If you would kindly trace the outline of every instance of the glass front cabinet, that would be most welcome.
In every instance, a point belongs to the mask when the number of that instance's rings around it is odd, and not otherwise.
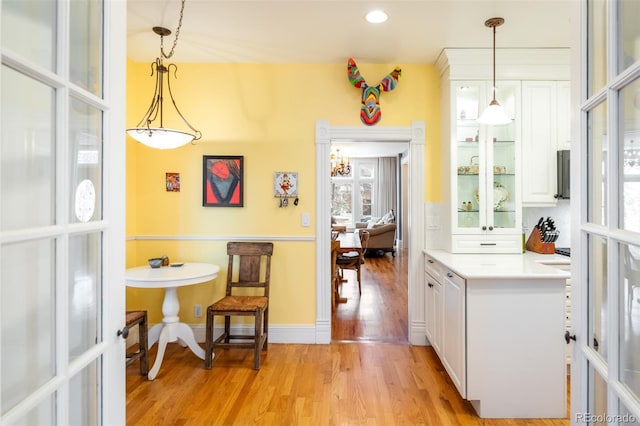
[[[512,121],[506,125],[492,126],[478,124],[477,119],[492,100],[492,82],[479,81],[450,81],[450,102],[451,177],[450,194],[451,210],[451,251],[459,253],[522,253],[521,184],[521,147],[519,121],[515,118],[520,116],[520,82],[497,81],[496,86],[496,100],[501,104]]]

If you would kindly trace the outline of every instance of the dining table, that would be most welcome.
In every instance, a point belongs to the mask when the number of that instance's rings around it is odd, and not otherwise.
[[[362,248],[358,229],[353,232],[339,232],[336,237],[331,243],[332,290],[333,295],[332,304],[334,308],[337,303],[347,303],[347,298],[340,295],[339,288],[342,281],[340,274],[338,273],[337,258],[339,254],[360,250]]]
[[[179,315],[180,306],[177,291],[179,287],[208,282],[216,278],[220,269],[218,265],[207,263],[187,263],[177,263],[153,269],[149,266],[140,266],[127,269],[125,273],[125,282],[127,287],[146,288],[164,288],[164,297],[162,305],[163,318],[162,323],[153,325],[148,334],[148,343],[149,347],[158,342],[157,354],[153,365],[148,374],[148,380],[154,380],[157,375],[162,363],[167,344],[171,342],[177,342],[183,346],[188,346],[195,355],[204,360],[205,356],[205,351],[196,341],[192,328],[187,324],[180,321]]]

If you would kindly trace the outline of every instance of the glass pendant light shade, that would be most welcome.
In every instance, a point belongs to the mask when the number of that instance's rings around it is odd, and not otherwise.
[[[478,123],[490,125],[501,125],[510,123],[512,120],[507,115],[503,107],[494,99],[477,120]]]
[[[173,149],[184,145],[194,140],[196,136],[179,130],[163,128],[157,128],[138,127],[134,128],[126,129],[127,134],[137,141],[149,147],[156,149]]]

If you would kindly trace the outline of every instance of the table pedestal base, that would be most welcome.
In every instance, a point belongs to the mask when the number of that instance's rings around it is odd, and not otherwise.
[[[196,341],[193,331],[188,324],[178,322],[157,324],[149,330],[149,348],[158,341],[158,348],[154,364],[148,374],[148,380],[154,380],[161,366],[166,348],[168,343],[176,342],[184,347],[188,346],[195,355],[204,360],[205,356],[205,351]]]

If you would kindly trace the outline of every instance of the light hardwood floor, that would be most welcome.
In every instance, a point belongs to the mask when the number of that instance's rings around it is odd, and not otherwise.
[[[399,252],[394,260],[388,253],[384,258],[368,258],[363,271],[362,296],[358,295],[354,272],[346,271],[349,282],[343,284],[342,293],[349,301],[338,306],[333,317],[333,341],[330,345],[278,344],[270,343],[259,372],[253,370],[252,350],[230,350],[217,352],[212,370],[204,370],[202,361],[193,355],[190,350],[175,344],[169,344],[159,376],[152,383],[140,376],[136,364],[127,367],[127,425],[417,425],[550,426],[569,425],[568,419],[479,419],[470,404],[459,396],[432,348],[409,346],[407,339],[407,292],[406,253]],[[155,356],[155,346],[151,351],[151,361]]]

